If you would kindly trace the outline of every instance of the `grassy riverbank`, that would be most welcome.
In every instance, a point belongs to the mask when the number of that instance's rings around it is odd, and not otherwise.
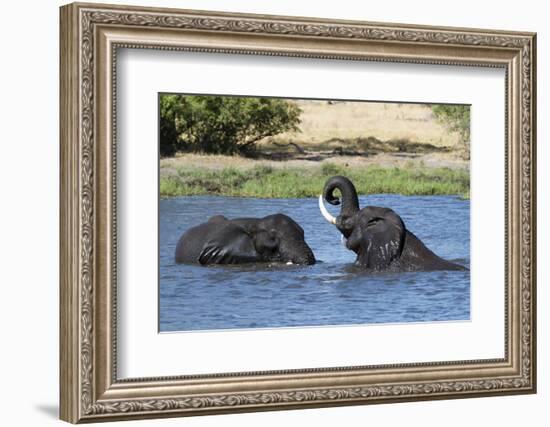
[[[363,167],[356,167],[326,162],[314,166],[306,167],[274,167],[266,165],[259,165],[248,168],[238,168],[230,166],[216,169],[207,169],[188,166],[172,169],[170,174],[163,174],[161,168],[160,193],[162,197],[200,195],[214,195],[269,198],[297,198],[318,196],[328,178],[335,175],[345,175],[353,181],[359,194],[393,193],[407,195],[444,195],[453,194],[469,198],[469,171],[465,169],[453,169],[444,167],[430,168],[417,165],[410,165],[406,167],[382,167],[375,165]]]

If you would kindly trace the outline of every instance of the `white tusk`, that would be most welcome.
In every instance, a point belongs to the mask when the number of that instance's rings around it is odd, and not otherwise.
[[[323,201],[323,197],[321,194],[319,197],[319,207],[321,212],[323,216],[328,222],[332,224],[336,224],[336,218],[331,215],[327,210],[324,205]]]
[[[342,233],[341,238],[341,242],[344,247],[347,247],[347,240]]]

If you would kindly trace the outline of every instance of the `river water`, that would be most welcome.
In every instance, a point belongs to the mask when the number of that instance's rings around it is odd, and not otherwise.
[[[160,200],[160,311],[159,328],[161,332],[247,328],[266,328],[281,327],[468,320],[470,316],[470,271],[452,271],[366,274],[352,266],[356,255],[342,245],[339,231],[321,217],[316,199],[272,199],[196,196],[164,199]],[[290,216],[304,228],[306,241],[314,252],[318,263],[312,266],[216,266],[178,265],[174,263],[174,252],[178,239],[186,229],[205,221],[212,215],[222,214],[229,218],[244,217],[262,217],[274,213],[283,213]],[[360,207],[368,205],[390,207],[400,215],[408,228],[439,256],[470,267],[470,202],[453,196],[368,195],[360,198]],[[335,208],[331,210],[334,215],[339,211]]]

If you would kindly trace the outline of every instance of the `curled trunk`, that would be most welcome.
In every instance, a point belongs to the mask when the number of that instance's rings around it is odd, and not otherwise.
[[[359,211],[359,203],[357,193],[354,185],[348,178],[341,176],[334,176],[326,182],[323,192],[323,196],[326,201],[331,204],[334,205],[342,204],[342,208],[340,214],[343,217],[351,217]],[[336,189],[340,191],[341,195],[341,200],[333,194]]]

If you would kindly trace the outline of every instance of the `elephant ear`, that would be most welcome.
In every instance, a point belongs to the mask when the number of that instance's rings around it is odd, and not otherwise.
[[[348,247],[355,245],[358,250],[358,259],[360,263],[370,269],[379,270],[387,268],[393,261],[400,257],[403,248],[406,230],[403,222],[397,214],[389,209],[384,209],[380,208],[380,211],[375,211],[374,215],[365,216],[360,222],[360,226],[354,228],[354,231],[348,240]]]
[[[253,239],[254,245],[256,249],[259,253],[269,253],[274,251],[278,248],[279,244],[279,240],[274,229],[267,230],[259,229],[255,234]]]
[[[226,264],[249,263],[260,261],[260,257],[255,248],[252,240],[243,228],[229,222],[227,224],[219,228],[216,233],[207,240],[203,246],[198,259],[199,263],[203,265],[214,264]]]

